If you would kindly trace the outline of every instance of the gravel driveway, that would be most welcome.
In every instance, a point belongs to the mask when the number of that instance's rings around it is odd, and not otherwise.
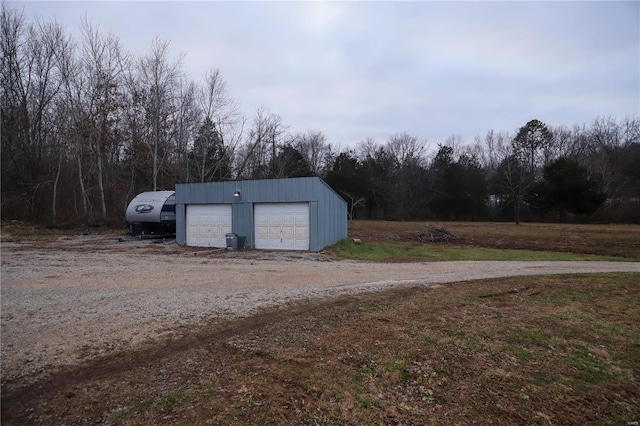
[[[622,262],[450,262],[390,264],[330,260],[321,254],[306,253],[224,252],[217,250],[198,250],[150,241],[117,241],[115,237],[81,236],[47,243],[2,242],[1,281],[2,382],[44,374],[51,368],[162,339],[203,320],[248,315],[260,308],[300,300],[379,290],[402,285],[428,285],[477,279],[522,275],[607,272],[640,272],[640,263]]]

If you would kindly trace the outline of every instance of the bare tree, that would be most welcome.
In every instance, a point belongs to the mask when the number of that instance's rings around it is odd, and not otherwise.
[[[349,207],[348,218],[349,220],[353,220],[354,214],[355,209],[359,207],[364,207],[366,204],[366,197],[359,195],[354,195],[348,192],[344,191],[339,192],[347,199],[347,203]]]
[[[188,154],[190,145],[193,144],[194,137],[201,114],[200,110],[197,104],[197,86],[193,81],[188,84],[182,85],[176,113],[176,118],[173,132],[176,148],[176,163],[179,168],[176,174],[179,180],[186,181],[190,181],[190,163]]]
[[[520,225],[522,199],[526,190],[527,176],[527,171],[520,158],[515,153],[503,159],[497,170],[495,179],[504,190],[510,199],[513,209],[513,218],[516,225]]]
[[[421,141],[415,136],[410,136],[406,132],[393,135],[386,143],[385,150],[394,165],[390,169],[392,180],[389,184],[389,192],[388,197],[395,208],[398,219],[407,219],[413,217],[424,203],[424,168],[426,160],[426,141]]]
[[[271,177],[270,170],[271,161],[277,157],[277,149],[286,130],[279,115],[268,112],[266,109],[261,107],[256,112],[252,126],[249,131],[244,145],[238,154],[239,165],[236,171],[236,178],[245,178],[258,179]]]
[[[622,152],[621,147],[625,138],[623,127],[613,118],[609,117],[607,118],[599,118],[594,121],[588,131],[587,156],[586,160],[588,169],[595,177],[599,185],[599,190],[607,195],[610,201],[614,203],[620,196],[624,178],[622,172]]]
[[[369,157],[374,157],[376,153],[381,147],[381,146],[377,141],[372,138],[367,138],[360,141],[357,145],[356,150],[357,158],[361,161]]]
[[[177,107],[177,97],[182,80],[182,62],[185,54],[180,54],[175,61],[170,62],[168,56],[169,42],[157,38],[152,41],[148,54],[142,57],[139,62],[139,77],[138,84],[141,88],[140,94],[143,98],[146,130],[143,137],[143,142],[148,148],[151,158],[151,168],[152,190],[158,190],[158,179],[160,171],[169,155],[171,150],[169,134]]]
[[[238,115],[238,102],[229,96],[226,80],[225,82],[219,69],[214,67],[205,73],[203,84],[200,88],[199,93],[199,100],[203,114],[213,122],[224,123],[235,121]]]
[[[67,124],[65,129],[64,136],[68,141],[76,163],[78,182],[80,190],[80,196],[82,203],[82,213],[86,219],[90,219],[91,214],[90,201],[85,183],[83,164],[83,152],[84,148],[83,139],[83,132],[81,128],[86,112],[84,106],[87,89],[87,80],[80,61],[75,55],[75,50],[76,46],[68,44],[60,52],[59,61],[63,85],[64,99],[63,109]]]
[[[640,116],[628,116],[623,119],[621,124],[622,130],[622,141],[623,145],[628,145],[634,143],[640,143]]]
[[[200,138],[196,147],[195,143],[192,153],[198,175],[200,181],[204,181],[209,176],[216,176],[220,179],[230,178],[230,163],[240,141],[245,120],[239,110],[238,102],[229,95],[227,86],[218,68],[213,68],[205,74],[203,84],[200,88],[198,98],[203,117],[200,127]],[[208,132],[211,137],[205,138],[204,132]],[[212,126],[210,130],[205,129]]]
[[[490,180],[494,177],[498,168],[504,159],[511,155],[511,146],[512,136],[507,132],[496,132],[490,129],[486,134],[484,138],[477,136],[474,140],[475,147],[473,153],[480,162],[485,171],[487,179]]]
[[[47,23],[39,21],[34,24],[27,25],[22,14],[8,8],[2,3],[1,19],[2,78],[0,95],[2,110],[2,208],[21,208],[25,203],[34,220],[39,215],[38,200],[41,189],[55,182],[48,173],[48,161],[55,138],[53,123],[54,110],[53,105],[60,89],[60,80],[57,74],[56,53],[64,38],[64,32],[61,26],[52,22]]]
[[[387,141],[386,150],[394,159],[398,167],[402,168],[407,166],[418,165],[422,165],[425,158],[426,142],[424,141],[419,141],[416,136],[411,136],[406,133],[399,133],[394,135]]]
[[[70,37],[63,37],[60,44],[57,54],[57,66],[59,73],[59,79],[61,86],[60,96],[54,108],[56,116],[55,120],[57,129],[58,141],[57,145],[58,153],[58,159],[55,177],[53,186],[52,203],[52,217],[55,222],[58,218],[58,191],[62,176],[63,163],[67,162],[71,163],[73,158],[73,143],[70,141],[74,140],[74,118],[77,114],[73,104],[74,100],[70,96],[69,75],[75,66],[73,55],[75,45]]]
[[[127,181],[127,191],[123,201],[124,205],[130,200],[142,189],[148,189],[148,183],[140,183],[146,179],[142,176],[144,168],[145,155],[148,151],[148,147],[144,142],[147,132],[145,109],[145,98],[142,87],[139,83],[140,77],[138,66],[138,58],[129,57],[124,66],[125,72],[124,78],[126,102],[123,119],[123,130],[127,142],[124,155],[125,167],[124,171]]]
[[[575,158],[575,154],[573,151],[573,132],[568,126],[558,126],[550,129],[552,133],[552,142],[548,148],[549,152],[546,156],[552,159],[555,159],[560,157]]]
[[[311,172],[315,176],[324,176],[329,168],[332,164],[335,156],[332,151],[331,144],[326,142],[326,138],[322,132],[318,130],[310,130],[306,132],[294,134],[291,138],[292,144],[304,158]]]
[[[109,152],[118,151],[120,142],[117,132],[118,123],[121,117],[122,101],[122,84],[123,72],[122,63],[124,56],[119,40],[111,33],[103,35],[98,28],[85,18],[82,24],[82,52],[81,56],[82,74],[86,80],[77,86],[83,92],[80,99],[84,116],[83,122],[80,124],[81,142],[85,143],[91,154],[96,168],[96,179],[98,187],[98,196],[102,220],[107,220],[107,211],[105,191],[105,157]]]
[[[465,149],[465,145],[464,141],[460,135],[453,134],[446,138],[444,143],[441,145],[451,147],[455,153],[462,154]]]

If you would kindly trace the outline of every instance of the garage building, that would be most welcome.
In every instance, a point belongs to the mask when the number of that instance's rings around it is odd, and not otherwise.
[[[347,204],[337,193],[318,177],[176,184],[176,242],[180,245],[223,248],[227,246],[226,236],[230,233],[236,234],[238,247],[262,249],[318,251],[347,237]]]

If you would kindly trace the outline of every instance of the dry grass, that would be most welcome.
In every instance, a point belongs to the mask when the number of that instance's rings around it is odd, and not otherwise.
[[[26,420],[44,424],[101,422],[127,425],[158,424],[623,424],[640,420],[640,347],[637,338],[640,334],[640,274],[617,274],[607,275],[515,278],[472,282],[429,288],[420,287],[291,306],[234,323],[222,333],[215,323],[201,330],[191,346],[134,369],[109,369],[108,373],[88,381],[81,378],[92,367],[66,372],[69,381],[41,396],[29,418],[3,420],[13,425]],[[131,353],[132,362],[146,353]]]
[[[0,230],[0,241],[11,242],[29,241],[38,242],[55,241],[61,238],[77,235],[104,234],[123,235],[126,233],[126,229],[114,229],[99,227],[92,227],[73,225],[45,226],[41,225],[36,225],[14,220],[15,221],[3,221]]]
[[[462,222],[438,222],[443,226],[461,238],[460,242],[456,241],[455,244],[460,246],[505,249],[521,249],[575,253],[622,257],[640,259],[640,225],[589,225],[525,223],[517,226],[512,223]],[[349,238],[361,238],[364,241],[417,241],[416,234],[425,227],[425,222],[353,221],[349,221]]]

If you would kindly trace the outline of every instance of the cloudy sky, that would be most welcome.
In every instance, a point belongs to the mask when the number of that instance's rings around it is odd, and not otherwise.
[[[126,49],[138,55],[147,52],[154,37],[169,41],[172,54],[186,53],[184,66],[191,79],[198,80],[212,67],[219,68],[232,96],[237,98],[250,122],[261,105],[280,116],[291,132],[321,130],[332,144],[345,148],[371,137],[382,143],[395,133],[406,132],[437,145],[453,134],[471,144],[475,135],[484,135],[489,129],[514,132],[535,117],[550,125],[590,124],[595,118],[610,116],[619,119],[640,113],[640,2],[517,2],[54,2],[9,2],[8,6],[22,8],[26,16],[58,20],[71,33],[77,35],[81,18],[86,15],[103,30],[117,35]]]

